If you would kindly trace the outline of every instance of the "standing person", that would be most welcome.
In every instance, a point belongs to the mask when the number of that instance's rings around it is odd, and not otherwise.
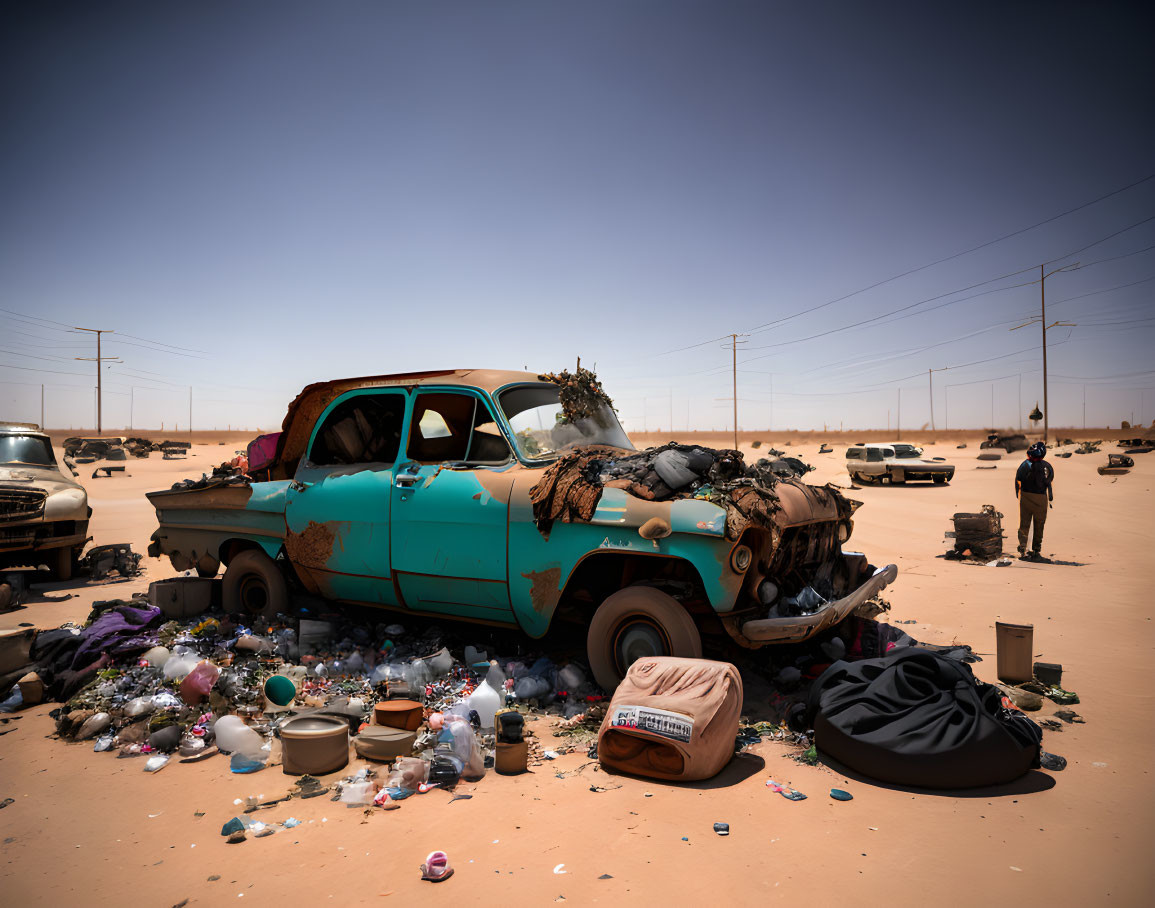
[[[1043,532],[1049,506],[1053,498],[1053,487],[1054,471],[1052,466],[1045,462],[1046,448],[1042,442],[1036,442],[1027,450],[1027,460],[1020,465],[1015,475],[1015,489],[1020,507],[1020,522],[1018,532],[1018,551],[1020,558],[1026,559],[1028,536],[1033,521],[1034,527],[1031,560],[1042,560],[1041,551]]]

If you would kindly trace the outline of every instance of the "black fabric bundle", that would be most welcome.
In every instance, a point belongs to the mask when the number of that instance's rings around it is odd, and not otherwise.
[[[951,789],[1001,784],[1012,781],[1039,764],[1041,729],[1023,713],[1006,704],[995,686],[976,681],[968,665],[912,646],[878,659],[833,663],[813,684],[809,702],[818,750],[850,768],[881,781],[916,787]]]

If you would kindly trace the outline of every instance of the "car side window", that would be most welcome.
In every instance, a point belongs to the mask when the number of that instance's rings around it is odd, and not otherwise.
[[[395,462],[399,451],[406,399],[402,393],[356,395],[337,405],[329,414],[315,436],[309,457],[312,463],[319,466]]]
[[[484,401],[472,395],[452,392],[425,392],[419,394],[415,401],[407,447],[407,456],[420,463],[435,463],[458,462],[495,464],[509,462],[511,450]]]
[[[863,459],[863,450],[852,448],[847,450],[846,455],[846,459],[852,459],[859,460]]]
[[[867,462],[878,462],[882,461],[883,457],[881,449],[875,448],[869,448],[867,451]]]

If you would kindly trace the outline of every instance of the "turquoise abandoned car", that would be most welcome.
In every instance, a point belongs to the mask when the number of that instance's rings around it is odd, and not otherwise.
[[[844,551],[856,505],[833,487],[818,487],[745,464],[740,453],[673,444],[636,452],[595,378],[580,368],[577,376],[479,370],[407,373],[310,384],[290,405],[279,435],[262,437],[250,447],[249,473],[148,494],[159,519],[149,554],[169,557],[175,568],[214,576],[223,562],[226,609],[268,616],[286,607],[292,586],[331,600],[518,628],[538,638],[557,620],[585,626],[590,667],[601,686],[612,690],[635,659],[652,655],[701,656],[702,634],[727,636],[745,648],[804,640],[838,623],[896,578],[894,564],[876,570],[861,553]]]

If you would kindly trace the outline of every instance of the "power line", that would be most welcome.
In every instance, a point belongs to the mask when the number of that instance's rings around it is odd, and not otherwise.
[[[899,279],[966,255],[1022,234],[1084,209],[1142,184],[1155,178],[1155,173],[1145,177],[1098,198],[1029,226],[965,250],[927,264],[903,272],[837,298],[786,317],[751,328],[749,333],[753,333],[819,310]]]
[[[1155,220],[1155,214],[1119,230],[1101,239],[1097,240],[1082,247],[1057,258],[1043,263],[1043,265],[1053,264],[1071,257],[1105,242],[1133,229],[1149,222]]]

